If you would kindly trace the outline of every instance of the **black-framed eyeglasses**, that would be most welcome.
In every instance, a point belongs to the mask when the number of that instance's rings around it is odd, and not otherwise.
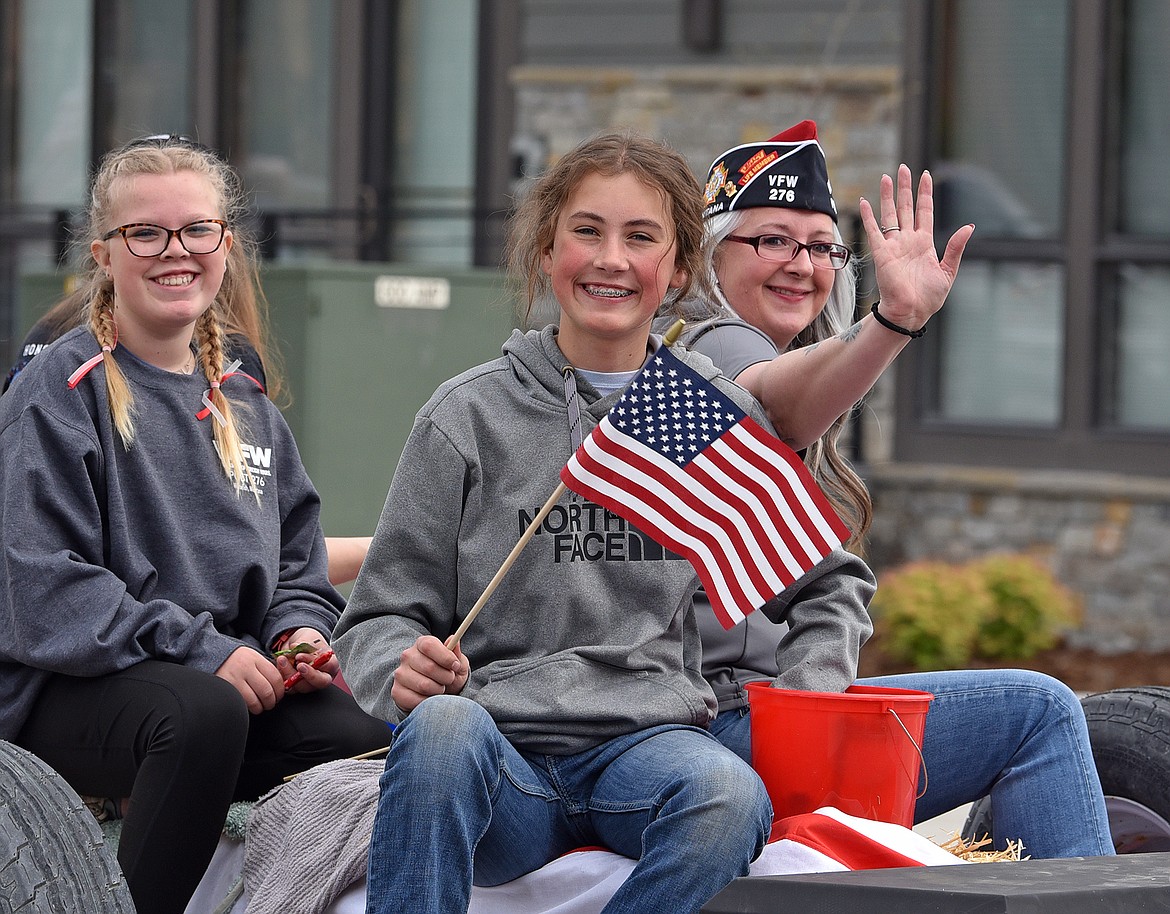
[[[850,260],[851,252],[847,246],[833,242],[819,242],[803,243],[788,236],[777,234],[765,234],[751,237],[735,235],[726,235],[725,240],[751,245],[760,257],[773,262],[786,263],[792,261],[804,250],[808,250],[811,263],[816,266],[837,270],[844,268]]]
[[[189,254],[202,255],[214,253],[222,245],[227,223],[220,219],[202,219],[173,230],[149,223],[133,223],[120,226],[102,235],[102,240],[108,240],[117,234],[121,235],[130,253],[135,256],[146,258],[159,256],[165,252],[173,236],[178,238],[181,245]]]

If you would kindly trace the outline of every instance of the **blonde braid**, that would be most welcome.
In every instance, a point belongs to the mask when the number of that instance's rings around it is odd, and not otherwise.
[[[223,418],[222,424],[213,413],[208,420],[212,423],[213,437],[221,464],[228,478],[234,482],[237,493],[246,488],[251,488],[259,500],[259,489],[250,466],[244,461],[241,446],[241,425],[237,419],[231,402],[218,387],[225,367],[225,355],[222,330],[214,303],[198,320],[195,332],[197,347],[197,357],[203,374],[208,380],[210,392],[209,397]]]
[[[112,419],[125,447],[129,448],[134,437],[134,401],[131,389],[114,356],[117,339],[117,333],[113,313],[113,295],[112,284],[107,282],[101,285],[92,299],[89,311],[89,328],[103,349],[103,364],[105,371],[107,397]]]

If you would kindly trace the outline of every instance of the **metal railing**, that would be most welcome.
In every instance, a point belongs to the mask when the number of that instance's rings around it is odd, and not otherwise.
[[[292,209],[260,211],[253,215],[247,227],[257,243],[263,261],[310,258],[359,261],[416,261],[421,253],[431,262],[447,253],[452,263],[469,264],[498,258],[498,246],[485,248],[477,234],[500,238],[507,212],[479,212],[468,206],[465,198],[453,198],[449,192],[420,190],[411,195],[419,204],[350,208]],[[81,219],[77,212],[58,208],[0,206],[0,357],[5,365],[12,361],[19,341],[20,288],[23,274],[66,268]]]

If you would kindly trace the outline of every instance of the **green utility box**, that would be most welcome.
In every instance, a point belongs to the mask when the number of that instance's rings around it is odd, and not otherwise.
[[[312,479],[321,493],[323,526],[327,535],[370,535],[377,523],[395,467],[417,411],[441,383],[465,369],[500,356],[501,347],[515,325],[513,304],[501,273],[493,269],[451,269],[363,263],[330,263],[308,266],[268,266],[262,279],[269,302],[272,331],[284,360],[284,375],[293,401],[284,409]]]
[[[17,290],[17,297],[13,305],[15,313],[13,323],[15,330],[14,338],[11,342],[12,362],[19,356],[20,346],[25,336],[40,317],[65,296],[72,287],[72,276],[65,272],[36,272],[22,275]]]
[[[417,411],[441,383],[465,369],[499,356],[502,346],[516,324],[514,301],[499,270],[480,268],[456,268],[389,264],[327,262],[301,265],[265,264],[262,281],[269,302],[272,336],[281,357],[287,396],[283,409],[301,450],[302,458],[322,498],[322,523],[327,536],[371,535],[379,517],[395,467]],[[22,335],[62,295],[66,280],[63,274],[43,273],[24,276],[17,323]]]

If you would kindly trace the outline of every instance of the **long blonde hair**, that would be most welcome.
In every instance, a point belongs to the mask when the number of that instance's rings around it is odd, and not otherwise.
[[[237,333],[247,338],[264,361],[267,354],[264,298],[260,288],[255,247],[241,230],[239,217],[244,205],[244,196],[234,170],[209,149],[176,137],[134,142],[105,156],[93,178],[88,213],[88,231],[81,236],[90,244],[114,227],[107,224],[113,205],[114,183],[122,178],[192,172],[205,178],[219,201],[221,212],[233,234],[233,243],[226,256],[224,279],[212,304],[196,322],[194,337],[197,365],[208,382],[210,400],[224,421],[211,417],[213,439],[223,470],[239,491],[252,482],[252,471],[243,459],[241,446],[242,422],[232,401],[219,388],[225,367],[226,333]],[[81,312],[102,349],[108,402],[112,418],[125,447],[130,448],[134,438],[134,395],[116,360],[117,332],[114,315],[114,284],[91,256],[84,264],[76,294],[87,304]]]

